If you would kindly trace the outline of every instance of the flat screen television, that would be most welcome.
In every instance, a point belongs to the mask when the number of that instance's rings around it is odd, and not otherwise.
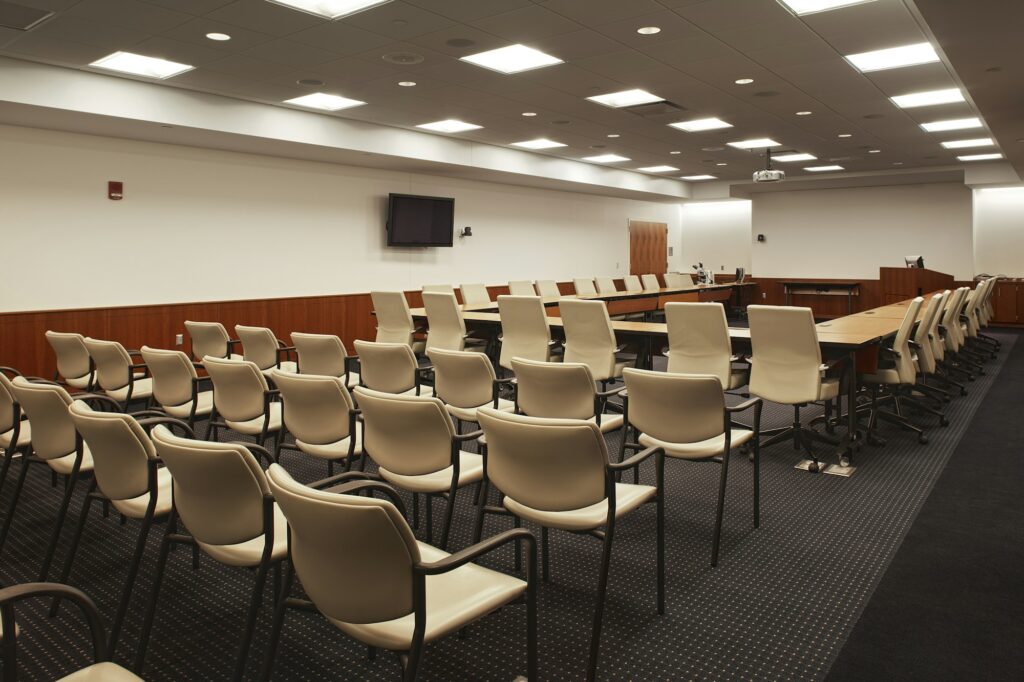
[[[387,227],[387,246],[406,247],[453,247],[454,199],[450,198],[394,194],[389,194],[389,201]]]

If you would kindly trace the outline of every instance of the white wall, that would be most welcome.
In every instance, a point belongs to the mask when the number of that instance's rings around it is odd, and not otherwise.
[[[974,238],[975,267],[978,273],[999,274],[1015,277],[1024,277],[1024,186],[1013,188],[981,189],[974,192],[975,229]]]
[[[972,190],[961,184],[928,184],[899,186],[771,192],[753,195],[753,234],[763,233],[767,239],[764,243],[753,242],[753,275],[767,277],[804,277],[876,279],[879,266],[903,266],[905,255],[923,255],[929,269],[952,274],[957,280],[970,280],[974,275]]]
[[[177,146],[0,125],[0,223],[7,257],[4,282],[0,287],[0,311],[31,310],[368,292],[371,288],[414,289],[425,283],[473,281],[496,284],[509,280],[628,274],[629,263],[628,219],[659,221],[670,225],[670,239],[679,239],[679,212],[676,204],[646,202]],[[386,196],[390,192],[450,196],[456,199],[456,227],[473,226],[473,237],[456,241],[455,248],[397,249],[385,247]],[[125,199],[114,202],[106,198],[107,180],[124,181]],[[38,276],[39,266],[48,263],[46,278]]]
[[[747,200],[696,202],[683,204],[680,210],[682,231],[678,244],[683,271],[690,271],[692,265],[702,262],[717,273],[733,273],[737,267],[743,267],[747,273],[751,273],[751,201]]]

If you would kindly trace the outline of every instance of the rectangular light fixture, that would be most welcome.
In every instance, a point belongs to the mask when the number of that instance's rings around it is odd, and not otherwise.
[[[773,156],[771,160],[782,162],[796,162],[817,160],[817,157],[813,155],[805,153],[794,153],[790,154],[786,154]]]
[[[902,108],[912,108],[952,103],[964,102],[965,98],[962,92],[959,88],[951,88],[915,93],[892,97],[891,100],[898,106]]]
[[[511,74],[563,63],[563,60],[522,44],[514,44],[508,46],[463,57],[460,60],[506,74]]]
[[[392,0],[268,0],[269,2],[333,20],[390,2]]]
[[[627,107],[664,101],[661,97],[640,89],[629,90],[588,97],[588,100],[610,107],[617,108]]]
[[[622,162],[632,160],[626,157],[610,153],[607,154],[585,157],[581,160],[598,163],[611,163]]]
[[[568,146],[566,144],[554,141],[544,138],[537,138],[539,139],[529,140],[511,143],[514,146],[535,150],[549,149]]]
[[[939,61],[939,57],[931,43],[925,42],[903,46],[849,55],[845,57],[852,65],[863,73],[922,64],[935,62]]]
[[[682,176],[681,179],[688,181],[698,181],[713,180],[717,179],[717,176],[704,174],[706,175],[698,175]]]
[[[941,142],[942,146],[947,149],[956,149],[976,147],[992,146],[996,143],[990,138],[977,138],[973,139],[969,139]]]
[[[642,172],[655,173],[674,172],[679,170],[678,168],[668,165],[655,165],[657,166],[644,167],[636,169]]]
[[[483,128],[481,126],[453,119],[447,119],[439,121],[417,125],[416,127],[436,132],[451,133],[463,132]]]
[[[755,149],[779,146],[781,144],[769,138],[756,138],[752,139],[727,143],[729,146],[740,149]]]
[[[1002,159],[1004,154],[998,153],[987,153],[985,154],[964,155],[956,157],[958,160],[964,162],[974,161],[993,160]]]
[[[840,165],[826,165],[822,166],[805,167],[803,170],[810,172],[823,172],[844,170],[844,167]]]
[[[688,132],[697,132],[727,128],[733,127],[732,125],[718,118],[705,118],[682,122],[668,124],[672,127]]]
[[[969,118],[947,120],[921,124],[922,129],[928,132],[938,132],[977,128],[981,128],[983,124],[979,118],[975,117]]]
[[[777,0],[782,4],[799,16],[832,10],[855,5],[875,1],[873,0]]]
[[[194,69],[194,66],[153,57],[146,56],[128,52],[118,51],[91,63],[90,66],[106,70],[158,79],[166,79]]]
[[[335,111],[360,106],[366,104],[362,101],[325,93],[317,92],[283,101],[287,104],[330,111]]]

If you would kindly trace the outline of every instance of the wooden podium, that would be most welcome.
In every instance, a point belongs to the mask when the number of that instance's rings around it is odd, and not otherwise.
[[[880,267],[880,281],[882,296],[882,304],[887,305],[895,303],[934,291],[954,288],[954,279],[952,275],[922,268]]]

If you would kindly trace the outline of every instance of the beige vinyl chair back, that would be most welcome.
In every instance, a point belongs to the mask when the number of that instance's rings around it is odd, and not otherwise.
[[[536,291],[539,296],[543,298],[557,298],[561,296],[561,293],[557,284],[554,280],[536,280]]]
[[[76,388],[88,388],[93,378],[89,352],[84,342],[84,338],[81,334],[57,332],[47,330],[44,335],[55,354],[57,371],[67,384]]]
[[[346,373],[346,364],[347,350],[339,337],[333,335],[292,332],[291,337],[292,343],[296,350],[299,371],[304,374],[337,377],[343,377]]]
[[[615,294],[618,290],[612,277],[596,277],[594,281],[597,289],[597,293],[602,294]]]
[[[515,358],[510,362],[517,380],[517,403],[520,410],[527,415],[536,417],[570,419],[591,419],[595,413],[595,399],[596,389],[594,379],[587,365],[580,363],[551,363]]]
[[[598,300],[587,301],[583,300],[565,299],[559,305],[565,336],[565,351],[564,360],[568,363],[582,363],[587,364],[595,380],[603,380],[612,378],[615,372],[616,360],[615,354],[617,346],[614,333],[605,302]]]
[[[213,384],[215,410],[221,418],[233,422],[245,422],[264,416],[265,395],[269,388],[265,376],[255,363],[244,360],[234,360],[206,357],[203,362]]]
[[[414,354],[408,345],[400,343],[384,343],[356,340],[354,343],[356,352],[360,359],[360,376],[362,384],[373,390],[388,393],[402,393],[414,388],[416,384],[416,372],[418,364]]]
[[[417,476],[444,470],[451,465],[452,438],[455,434],[454,425],[441,400],[431,397],[388,394],[359,387],[354,390],[364,419],[364,449],[379,466],[394,474],[406,476]]]
[[[68,456],[76,451],[76,430],[68,409],[73,401],[69,394],[61,387],[50,384],[33,383],[22,377],[15,377],[11,383],[13,396],[29,419],[33,427],[32,442],[34,454],[41,459],[50,460]]]
[[[198,377],[195,367],[186,354],[180,351],[150,348],[144,345],[141,350],[142,356],[152,375],[152,395],[161,406],[178,406],[190,403],[193,397],[194,382]]]
[[[597,294],[598,292],[593,279],[583,278],[577,278],[573,280],[575,294],[578,296],[588,296]]]
[[[947,302],[950,297],[952,292],[946,289],[942,294],[936,295],[936,298],[941,298],[936,312],[929,328],[929,342],[932,350],[932,354],[936,362],[943,362],[945,358],[945,345],[940,328]]]
[[[670,302],[665,305],[665,314],[668,332],[669,348],[667,371],[671,373],[712,375],[717,377],[724,387],[729,388],[732,371],[731,362],[732,352],[724,306],[718,303]]]
[[[440,349],[433,349],[427,352],[435,371],[434,393],[443,402],[459,408],[473,408],[492,403],[496,374],[489,358],[484,353],[460,351],[448,351]]]
[[[198,542],[211,545],[234,545],[254,539],[264,534],[263,514],[264,496],[271,494],[265,474],[254,457],[244,445],[193,440],[176,436],[162,424],[153,429],[151,436],[155,448],[174,480],[174,505],[183,523]]]
[[[430,284],[422,286],[422,293],[443,293],[455,295],[455,290],[452,284]]]
[[[266,370],[278,365],[279,357],[279,343],[274,333],[269,328],[236,325],[235,330],[242,344],[243,358],[247,361],[255,363],[260,370]]]
[[[315,445],[326,445],[348,438],[350,434],[350,414],[354,407],[354,401],[342,378],[329,376],[291,373],[275,370],[272,374],[273,380],[280,392],[283,402],[283,419],[285,427],[299,441]]]
[[[596,424],[584,421],[560,419],[547,419],[499,412],[486,407],[479,411],[479,419],[488,443],[487,477],[503,493],[519,503],[541,511],[567,511],[586,507],[605,501],[608,456],[605,440]]]
[[[967,332],[967,336],[972,338],[977,337],[980,327],[980,310],[985,294],[988,285],[985,280],[977,283],[976,288],[970,291],[966,313],[967,320],[966,324]]]
[[[93,411],[84,401],[75,401],[69,407],[71,419],[91,452],[97,485],[104,495],[112,500],[127,500],[141,496],[149,491],[148,482],[149,462],[157,457],[156,451],[148,435],[131,414]]]
[[[509,281],[509,294],[513,296],[535,296],[536,294],[533,283],[528,280],[521,280],[517,281]]]
[[[674,443],[695,443],[719,436],[725,432],[724,420],[725,408],[723,384],[717,377],[708,375],[678,374],[627,368],[622,372],[628,394],[629,422],[641,432],[658,440]]]
[[[916,352],[920,371],[925,374],[933,374],[936,370],[936,361],[930,335],[936,316],[940,313],[942,301],[941,294],[937,294],[930,299],[919,316],[920,321],[913,333],[913,339],[917,346]]]
[[[13,385],[10,378],[2,371],[0,371],[0,434],[6,434],[14,429],[16,420],[20,420],[20,405],[16,410],[15,405],[18,401],[14,398]]]
[[[409,306],[404,293],[395,291],[371,291],[371,298],[377,324],[375,341],[385,343],[402,343],[411,346],[415,329]]]
[[[692,281],[690,277],[681,273],[666,273],[664,276],[666,287],[671,288],[681,288],[686,287],[692,284]]]
[[[640,277],[644,291],[658,291],[661,287],[657,275],[653,274],[645,274]]]
[[[218,358],[227,358],[229,354],[229,344],[230,338],[224,326],[218,322],[185,321],[185,327],[190,336],[193,359],[198,361],[207,356]]]
[[[512,358],[521,358],[545,362],[549,359],[551,338],[548,318],[540,298],[536,296],[502,296],[497,297],[501,323],[502,333],[499,365],[510,370]]]
[[[457,301],[454,294],[430,292],[425,292],[423,296],[424,306],[429,325],[426,342],[426,351],[436,348],[450,350],[463,350],[465,346],[466,326]]]
[[[753,305],[748,307],[748,315],[752,350],[750,392],[767,400],[784,404],[802,404],[817,400],[821,385],[821,353],[811,308]]]
[[[623,279],[625,291],[630,292],[639,292],[643,291],[643,286],[639,277],[635,275],[626,275]]]
[[[490,295],[485,285],[478,283],[473,283],[469,284],[461,284],[460,289],[463,305],[481,305],[491,303]]]
[[[267,472],[271,490],[288,521],[291,533],[291,559],[304,590],[319,611],[329,618],[346,623],[363,624],[389,621],[409,615],[413,610],[413,566],[420,561],[419,548],[410,528],[396,507],[389,501],[362,496],[330,493],[309,488],[296,482],[282,466],[275,464]],[[340,584],[357,585],[358,589],[339,589]]]
[[[946,331],[945,341],[947,350],[954,352],[958,351],[964,343],[964,339],[960,325],[960,313],[963,308],[964,301],[967,291],[967,287],[961,287],[956,289],[949,298],[949,302],[944,312],[943,319],[943,325]]]
[[[133,370],[133,363],[131,357],[119,342],[86,338],[84,342],[95,365],[97,382],[104,391],[111,392],[125,387],[130,383]]]

